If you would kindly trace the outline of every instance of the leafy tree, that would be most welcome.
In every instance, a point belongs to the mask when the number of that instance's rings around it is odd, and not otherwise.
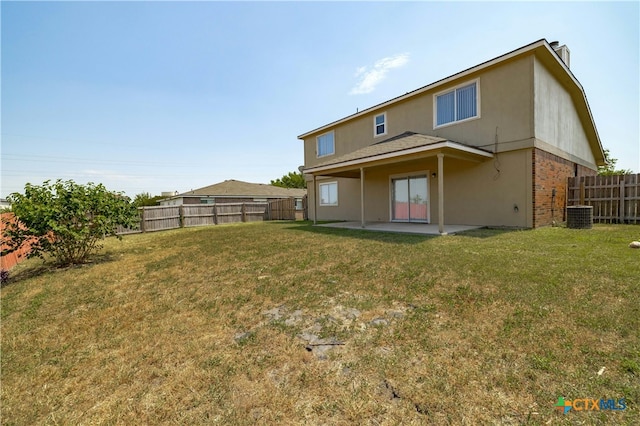
[[[610,157],[610,153],[608,149],[604,149],[605,165],[603,166],[598,166],[598,175],[606,176],[626,174],[632,174],[634,171],[627,169],[622,169],[616,170],[615,166],[618,160]]]
[[[290,172],[281,178],[275,180],[271,180],[270,184],[275,186],[287,188],[295,188],[306,189],[306,182],[304,178],[302,173],[298,172]]]
[[[151,196],[148,192],[137,194],[134,198],[133,203],[135,207],[152,206],[156,206],[160,200],[167,198],[162,196]]]
[[[8,251],[15,250],[28,239],[31,243],[31,252],[26,256],[44,258],[44,253],[54,257],[60,266],[83,263],[89,256],[103,246],[99,243],[107,236],[121,237],[115,233],[117,226],[131,227],[136,224],[138,217],[137,211],[128,198],[117,192],[110,192],[101,184],[90,183],[86,185],[76,184],[73,180],[66,181],[58,180],[53,184],[46,180],[41,186],[26,184],[24,194],[14,193],[9,196],[15,216],[20,220],[14,224],[8,223],[3,238],[10,248]]]

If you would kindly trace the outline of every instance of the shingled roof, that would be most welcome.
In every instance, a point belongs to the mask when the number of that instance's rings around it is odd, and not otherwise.
[[[222,182],[180,194],[174,197],[176,198],[192,196],[243,197],[264,198],[274,198],[301,197],[306,195],[306,189],[283,188],[268,184],[252,183],[235,180],[226,180]]]
[[[320,174],[319,171],[326,171],[332,168],[351,166],[356,167],[357,164],[374,161],[381,158],[398,157],[409,154],[415,154],[419,152],[426,152],[432,149],[439,149],[446,148],[452,150],[465,151],[477,156],[492,157],[493,155],[489,152],[475,147],[441,138],[408,131],[404,133],[365,147],[347,154],[333,158],[308,168],[304,170],[305,173],[314,174]]]

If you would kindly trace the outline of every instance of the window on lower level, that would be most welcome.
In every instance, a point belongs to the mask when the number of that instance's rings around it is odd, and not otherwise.
[[[337,182],[331,182],[329,183],[325,183],[319,184],[320,202],[319,204],[322,206],[338,206],[338,186]]]
[[[478,98],[477,80],[472,83],[460,86],[446,92],[434,95],[435,101],[435,115],[436,127],[450,123],[473,118],[478,116]]]
[[[317,156],[320,157],[335,154],[334,132],[332,131],[327,133],[326,133],[317,137]]]

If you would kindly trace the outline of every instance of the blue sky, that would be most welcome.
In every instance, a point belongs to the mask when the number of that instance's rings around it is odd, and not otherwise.
[[[26,183],[40,184],[47,179],[72,179],[80,183],[99,182],[111,189],[132,196],[142,192],[186,191],[230,179],[266,183],[298,168],[303,162],[303,150],[298,135],[543,38],[567,44],[571,52],[571,70],[584,87],[602,143],[618,161],[618,167],[640,172],[639,111],[640,8],[638,2],[541,2],[527,3],[505,2],[182,2],[1,2],[1,134],[2,198],[14,191],[22,192]]]

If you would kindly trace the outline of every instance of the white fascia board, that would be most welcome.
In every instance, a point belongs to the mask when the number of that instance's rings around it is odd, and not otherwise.
[[[382,154],[341,162],[323,166],[312,167],[308,169],[304,169],[302,173],[312,174],[337,168],[349,167],[386,159],[436,150],[446,148],[450,148],[455,150],[464,152],[489,158],[493,158],[493,154],[485,151],[480,150],[475,148],[457,144],[447,141],[434,144]]]

